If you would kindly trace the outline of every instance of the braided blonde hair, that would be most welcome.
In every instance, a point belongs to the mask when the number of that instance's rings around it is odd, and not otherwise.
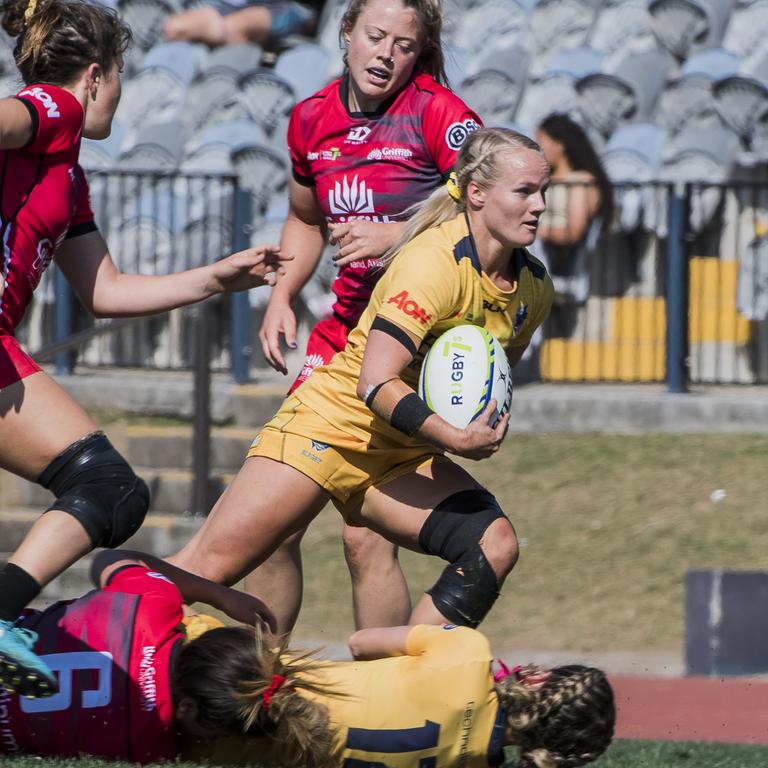
[[[527,149],[543,154],[539,145],[530,138],[511,129],[494,127],[480,129],[470,134],[458,153],[453,172],[447,185],[441,185],[425,200],[410,207],[405,213],[407,223],[398,241],[381,257],[386,265],[411,240],[426,230],[440,225],[466,210],[467,188],[471,181],[486,189],[493,186],[498,176],[497,157],[500,152]]]
[[[615,707],[612,689],[604,673],[598,669],[577,665],[556,667],[539,689],[526,688],[513,674],[495,684],[500,706],[505,712],[508,726],[515,735],[520,751],[520,768],[576,768],[595,760],[603,753],[612,740],[615,721]],[[527,668],[522,674],[542,672],[533,668]]]

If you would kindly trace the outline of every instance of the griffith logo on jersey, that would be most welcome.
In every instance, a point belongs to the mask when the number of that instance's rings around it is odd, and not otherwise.
[[[358,144],[362,144],[366,142],[371,133],[371,129],[366,126],[358,126],[360,127],[355,127],[350,130],[346,139],[345,138],[345,143]]]
[[[354,176],[351,185],[346,174],[345,174],[341,183],[336,181],[333,189],[329,190],[328,197],[331,213],[337,215],[364,214],[374,214],[373,191],[368,188],[365,181],[358,182],[358,175]]]
[[[446,143],[451,150],[455,151],[459,150],[466,140],[470,133],[478,130],[480,126],[475,120],[469,118],[461,122],[456,122],[450,125],[446,131],[445,138]]]
[[[383,147],[371,149],[367,156],[367,160],[378,160],[395,158],[398,159],[408,159],[412,157],[414,153],[411,149],[404,147]]]

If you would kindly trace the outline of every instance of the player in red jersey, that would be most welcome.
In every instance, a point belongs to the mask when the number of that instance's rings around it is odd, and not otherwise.
[[[17,39],[14,55],[25,85],[16,97],[0,100],[0,211],[3,289],[0,301],[0,466],[51,490],[56,498],[0,572],[0,683],[15,679],[18,692],[41,696],[53,691],[56,679],[31,651],[31,635],[19,632],[13,623],[23,609],[51,579],[95,546],[117,547],[139,528],[149,506],[149,491],[92,420],[21,348],[14,334],[45,268],[53,257],[86,308],[98,316],[122,316],[150,314],[196,302],[214,294],[273,282],[281,261],[278,248],[249,249],[202,268],[165,276],[123,275],[117,270],[95,225],[84,174],[77,163],[81,137],[107,138],[120,95],[120,65],[131,34],[115,13],[101,6],[66,0],[10,0],[0,5],[3,27]]]
[[[272,293],[260,333],[263,352],[269,364],[286,374],[279,337],[295,348],[296,320],[291,304],[316,268],[323,249],[326,229],[339,248],[335,261],[341,270],[332,287],[336,297],[332,316],[317,323],[309,338],[304,365],[290,391],[299,386],[317,366],[325,364],[346,345],[348,333],[356,325],[383,270],[380,257],[399,237],[410,206],[424,199],[444,182],[467,135],[479,127],[480,118],[446,87],[441,38],[442,12],[438,0],[351,0],[342,19],[340,33],[346,47],[347,70],[343,76],[295,107],[287,134],[293,165],[289,214],[282,233],[281,249],[296,256]],[[400,625],[408,620],[410,604],[407,586],[396,559],[397,548],[367,529],[344,526],[345,553],[352,577],[356,627]],[[247,582],[247,588],[270,596],[283,631],[291,629],[301,604],[301,532],[287,541]]]
[[[252,624],[274,618],[262,602],[242,592],[216,585],[142,553],[104,550],[94,558],[92,577],[99,588],[76,600],[57,602],[43,612],[29,611],[19,625],[37,635],[35,649],[59,675],[59,694],[31,701],[0,687],[0,755],[25,754],[73,758],[82,754],[141,763],[174,760],[180,749],[179,736],[218,736],[242,734],[243,724],[231,715],[238,708],[229,701],[227,680],[240,680],[249,667],[242,662],[256,654],[256,633],[236,634],[240,655],[231,651],[206,662],[206,652],[196,639],[184,645],[183,612],[185,602],[204,601],[236,620]]]

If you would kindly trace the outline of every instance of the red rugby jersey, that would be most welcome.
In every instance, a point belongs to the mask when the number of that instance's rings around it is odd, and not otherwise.
[[[52,85],[29,85],[16,95],[28,107],[33,123],[33,136],[26,148],[0,151],[0,229],[3,249],[2,266],[5,288],[0,303],[0,333],[12,334],[22,318],[34,291],[59,244],[68,235],[82,234],[96,228],[90,204],[86,179],[78,163],[83,124],[83,108],[70,92]]]
[[[469,133],[481,126],[480,118],[458,97],[427,74],[419,73],[374,113],[350,113],[346,107],[348,82],[344,76],[294,107],[288,130],[288,143],[291,154],[294,178],[300,183],[315,187],[320,206],[328,222],[342,222],[360,218],[380,222],[399,221],[408,207],[426,198],[445,178],[454,164],[457,152]],[[342,268],[332,287],[337,299],[333,309],[348,325],[354,326],[367,303],[374,285],[381,273],[379,258],[350,263]]]
[[[31,700],[6,692],[0,685],[0,754],[27,753],[49,756],[77,756],[83,754],[143,763],[174,759],[177,749],[169,673],[174,655],[181,643],[182,598],[178,588],[161,574],[139,567],[128,567],[115,573],[108,586],[76,600],[56,603],[45,611],[32,613],[21,625],[40,634],[35,650],[58,675],[61,690],[51,697]]]

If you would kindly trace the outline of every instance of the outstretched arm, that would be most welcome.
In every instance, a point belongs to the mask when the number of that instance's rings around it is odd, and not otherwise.
[[[407,648],[407,638],[413,626],[400,626],[398,627],[370,628],[357,631],[349,638],[348,645],[353,658],[357,660],[369,660],[388,657],[408,655]]]
[[[103,550],[94,557],[91,569],[92,580],[98,587],[103,587],[115,571],[127,565],[142,565],[164,575],[176,584],[186,603],[201,602],[220,610],[235,621],[253,625],[260,620],[266,623],[272,633],[276,630],[276,620],[270,608],[261,600],[244,592],[226,587],[190,573],[154,556],[140,552],[128,550]]]
[[[270,245],[247,249],[205,266],[167,275],[159,276],[121,273],[113,262],[106,243],[98,230],[83,235],[66,239],[57,250],[56,261],[86,308],[98,317],[120,317],[149,315],[188,305],[224,292],[234,292],[264,285],[273,285],[277,277],[283,270],[283,262],[291,257],[283,257],[278,247]]]
[[[21,99],[11,98],[0,99],[0,150],[24,148],[31,140],[33,136],[33,126],[32,117],[27,107]]]

